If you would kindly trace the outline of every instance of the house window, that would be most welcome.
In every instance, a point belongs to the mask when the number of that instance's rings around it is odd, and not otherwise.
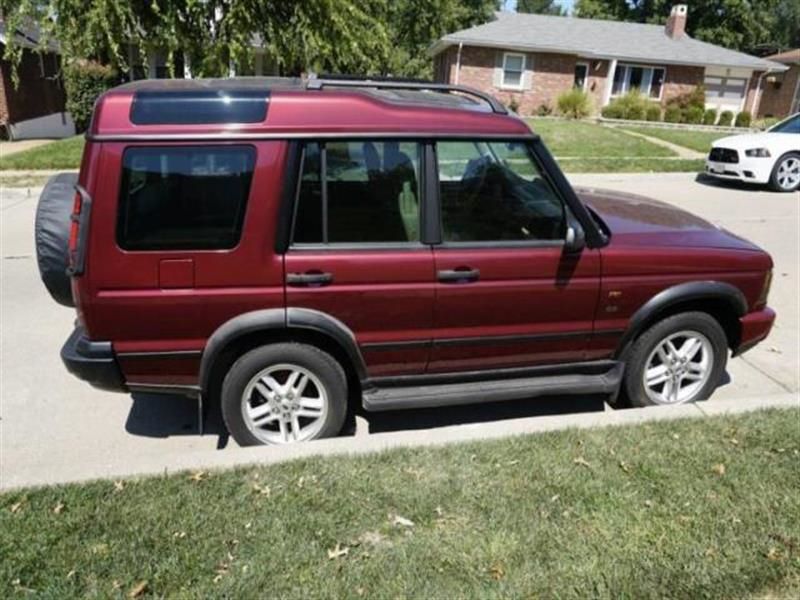
[[[502,87],[507,88],[522,89],[523,76],[525,67],[525,56],[522,54],[504,53],[503,58],[503,64]]]
[[[615,70],[612,92],[613,96],[622,95],[633,90],[639,90],[641,94],[653,99],[660,99],[663,85],[665,72],[664,68],[649,67],[637,65],[619,64]]]
[[[576,63],[574,74],[574,87],[581,90],[585,90],[587,85],[588,77],[588,63]]]

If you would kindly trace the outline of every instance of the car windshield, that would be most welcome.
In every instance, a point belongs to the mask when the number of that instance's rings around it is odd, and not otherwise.
[[[777,124],[769,130],[772,133],[791,133],[800,134],[800,114],[795,115],[795,116]]]

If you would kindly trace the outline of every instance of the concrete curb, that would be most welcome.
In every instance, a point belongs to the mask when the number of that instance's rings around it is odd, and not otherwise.
[[[60,473],[56,479],[50,478],[45,482],[38,480],[29,473],[18,473],[0,482],[0,491],[21,487],[82,481],[103,478],[116,478],[173,473],[190,469],[214,469],[237,466],[273,464],[307,457],[367,454],[395,448],[436,446],[574,428],[604,427],[742,413],[768,408],[800,408],[800,393],[774,395],[761,398],[743,398],[714,400],[698,404],[546,416],[442,427],[431,429],[371,434],[358,434],[354,437],[328,439],[294,446],[276,447],[234,448],[223,451],[204,451],[159,454],[150,458],[147,466],[138,465],[132,468],[123,460],[106,463],[101,473],[97,468],[76,465],[75,470]]]

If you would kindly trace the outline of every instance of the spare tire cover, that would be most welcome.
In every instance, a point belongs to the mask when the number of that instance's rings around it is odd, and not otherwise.
[[[38,265],[41,278],[52,297],[60,304],[67,306],[74,306],[72,296],[69,276],[66,271],[68,266],[68,243],[71,225],[71,216],[78,177],[77,173],[60,173],[50,178],[40,196],[36,213],[35,226],[35,239]]]

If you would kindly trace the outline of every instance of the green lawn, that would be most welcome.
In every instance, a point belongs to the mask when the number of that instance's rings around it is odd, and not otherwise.
[[[532,130],[540,135],[549,149],[557,158],[566,157],[600,157],[604,159],[626,157],[670,157],[676,155],[671,150],[642,139],[627,135],[620,131],[594,123],[552,119],[529,119],[528,122]]]
[[[85,141],[81,135],[56,141],[6,156],[0,157],[0,170],[18,169],[23,170],[69,169],[77,170],[80,166],[81,158]]]
[[[558,159],[557,161],[564,172],[571,173],[627,173],[650,172],[698,172],[704,170],[704,161],[700,159],[696,160],[688,159],[677,159],[673,160],[667,159],[650,158],[630,159],[612,158],[608,159]]]
[[[642,127],[637,128],[631,127],[626,127],[623,129],[661,139],[700,152],[707,153],[710,149],[712,142],[723,137],[731,135],[731,133],[708,131],[692,131]]]
[[[351,598],[586,598],[691,598],[798,597],[800,584],[800,410],[777,410],[744,416],[646,424],[621,428],[558,432],[433,449],[405,449],[364,456],[301,460],[274,466],[13,491],[0,496],[0,592],[4,598],[35,594],[46,597],[127,596]]]

